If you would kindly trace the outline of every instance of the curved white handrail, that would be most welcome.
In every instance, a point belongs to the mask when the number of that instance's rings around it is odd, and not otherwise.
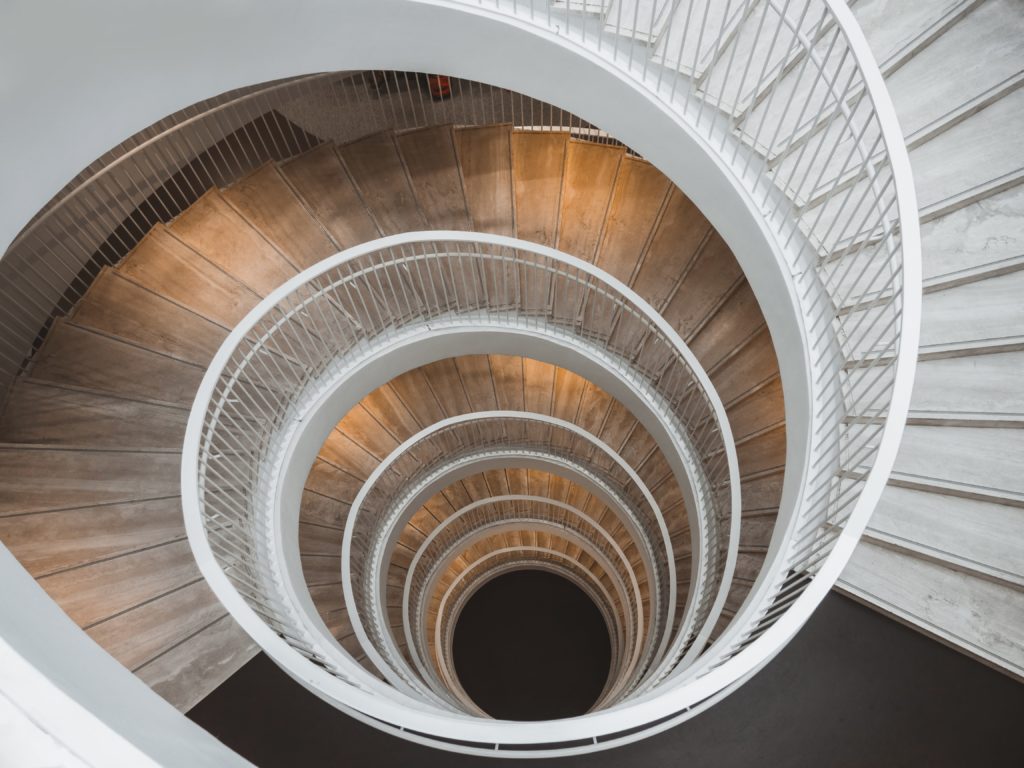
[[[667,558],[667,617],[674,616],[676,596],[675,573],[669,533],[657,502],[641,478],[620,455],[604,442],[577,425],[548,415],[522,411],[487,411],[468,413],[439,421],[410,437],[381,462],[363,485],[349,510],[343,539],[341,573],[346,606],[358,606],[369,602],[375,637],[371,640],[359,610],[350,611],[352,626],[364,650],[385,675],[396,666],[404,667],[393,638],[381,629],[382,619],[387,613],[379,588],[384,568],[389,561],[399,532],[417,509],[440,488],[454,482],[460,475],[477,471],[476,454],[468,463],[459,456],[447,458],[425,478],[410,477],[406,481],[401,502],[392,505],[384,519],[373,516],[375,543],[369,568],[376,578],[365,578],[366,586],[377,591],[378,597],[360,600],[352,583],[353,545],[364,504],[381,477],[390,472],[394,464],[435,436],[486,422],[507,424],[517,422],[538,423],[579,437],[613,462],[640,493],[656,523]],[[645,554],[645,564],[654,582],[656,594],[660,591],[653,553],[644,550],[653,543],[646,540],[640,516],[610,484],[586,466],[575,466],[563,456],[553,453],[554,466],[587,484],[588,489],[603,496],[624,524],[632,525],[635,539]],[[510,463],[530,457],[544,461],[543,450],[536,446],[513,444],[504,454],[503,462]],[[499,444],[478,455],[480,460],[491,461],[503,451]],[[669,640],[669,633],[665,631],[655,654],[660,658]],[[415,658],[415,645],[410,643],[409,647]]]
[[[190,540],[197,541],[196,558],[217,594],[270,655],[313,689],[351,712],[353,708],[387,723],[399,723],[414,731],[482,743],[527,744],[551,740],[550,724],[488,724],[447,711],[379,682],[329,649],[318,650],[314,636],[296,622],[295,603],[281,602],[272,591],[261,597],[252,595],[280,578],[278,569],[246,576],[233,566],[232,578],[243,578],[237,589],[223,572],[208,537],[213,536],[220,551],[248,557],[266,546],[255,538],[252,544],[236,540],[242,529],[223,525],[234,513],[234,491],[227,497],[210,496],[220,473],[244,461],[247,451],[270,452],[272,462],[282,460],[271,436],[243,445],[230,431],[214,453],[209,449],[221,422],[235,410],[257,405],[246,397],[240,404],[232,393],[243,381],[241,373],[258,382],[262,365],[270,366],[281,376],[292,369],[302,386],[316,385],[318,380],[308,366],[296,368],[267,347],[267,340],[287,326],[290,317],[312,322],[319,316],[310,301],[325,289],[305,290],[305,285],[326,275],[326,287],[343,286],[330,272],[340,265],[355,264],[365,254],[422,242],[478,243],[530,253],[568,265],[601,282],[642,308],[650,327],[669,340],[679,365],[685,364],[693,383],[686,403],[707,403],[699,421],[703,446],[718,445],[713,454],[724,471],[722,487],[729,489],[733,513],[729,515],[729,547],[734,560],[738,512],[736,460],[727,420],[705,374],[671,328],[631,291],[593,266],[542,247],[502,237],[472,233],[415,233],[385,239],[353,249],[308,270],[267,297],[232,333],[208,370],[190,420],[183,460],[183,488]],[[643,724],[621,708],[609,717],[612,708],[560,723],[556,739],[585,738],[594,747],[594,734],[610,732]],[[316,345],[313,336],[296,337],[298,326],[285,337],[292,356],[303,344]],[[203,525],[202,487],[207,504],[216,501],[220,512]],[[285,413],[270,415],[267,428],[294,427]],[[245,418],[232,421],[237,428],[250,426],[257,413],[249,410]],[[259,399],[265,399],[282,386],[267,380],[270,390],[260,390]],[[374,275],[373,265],[356,267],[352,275]],[[317,666],[307,664],[293,648],[316,660]],[[218,464],[212,475],[205,471],[210,460]],[[373,346],[360,341],[359,349],[372,352]],[[328,333],[327,325],[316,325],[317,333]],[[720,584],[727,584],[729,564]],[[256,611],[272,621],[269,627]],[[239,566],[252,561],[236,560]],[[341,379],[333,376],[332,387]]]

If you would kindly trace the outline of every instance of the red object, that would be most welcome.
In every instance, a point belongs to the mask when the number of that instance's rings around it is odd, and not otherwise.
[[[441,100],[451,97],[452,93],[450,80],[449,76],[435,75],[428,75],[428,88],[431,95],[434,99]]]

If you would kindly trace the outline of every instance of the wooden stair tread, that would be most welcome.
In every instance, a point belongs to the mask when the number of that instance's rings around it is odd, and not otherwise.
[[[603,234],[595,264],[625,283],[629,284],[649,238],[652,232],[671,185],[670,181],[650,163],[626,155],[622,160],[613,191]]]
[[[0,475],[6,479],[0,490],[0,515],[20,514],[174,496],[180,491],[180,456],[176,453],[147,453],[145,461],[137,461],[138,454],[133,451],[101,451],[77,449],[57,449],[33,446],[23,447],[6,445],[0,448]]]
[[[258,295],[175,238],[164,226],[158,225],[144,239],[116,268],[118,272],[125,275],[135,282],[226,328],[233,328],[259,300]]]
[[[87,634],[130,670],[139,668],[227,614],[224,607],[204,581],[200,579],[154,600],[144,603],[90,627]]]
[[[0,419],[0,436],[6,442],[42,444],[55,446],[80,445],[86,444],[101,448],[178,450],[182,444],[188,413],[185,409],[111,396],[99,393],[54,386],[31,379],[23,379],[13,389],[6,409]]]
[[[58,322],[51,331],[31,370],[32,379],[72,384],[93,389],[190,406],[203,374],[202,368],[65,322]]]
[[[513,131],[511,139],[517,232],[517,238],[553,247],[556,242],[562,181],[569,134],[564,132]]]
[[[454,133],[467,203],[475,231],[511,236],[515,231],[512,187],[511,128],[506,125],[458,128]]]
[[[127,279],[108,267],[102,271],[69,317],[78,325],[105,332],[154,351],[203,366],[208,364],[228,334],[227,330]]]
[[[561,198],[557,244],[558,249],[587,261],[593,262],[601,238],[616,177],[625,152],[621,147],[572,140],[568,144]]]
[[[742,272],[725,243],[717,233],[713,233],[690,266],[686,277],[662,313],[664,317],[684,339],[691,337],[701,326],[742,276]]]
[[[380,232],[362,202],[333,145],[322,145],[282,165],[281,171],[312,213],[325,228],[339,248],[345,249],[380,237]]]
[[[308,268],[339,250],[298,198],[275,166],[267,165],[220,192],[223,198],[295,265],[302,269]]]
[[[428,229],[447,230],[470,230],[470,222],[456,156],[451,126],[440,126],[397,134],[395,138],[401,156],[408,171],[415,197],[424,215]]]
[[[418,206],[392,134],[379,133],[339,147],[339,153],[363,201],[382,234],[386,235],[412,231],[419,231],[428,228]]]
[[[671,296],[679,279],[711,229],[710,225],[693,203],[674,186],[670,192],[660,219],[631,286],[640,295],[659,311]]]
[[[181,711],[187,711],[252,658],[259,650],[252,640],[230,616],[225,616],[134,671],[136,675],[166,700]]]
[[[180,499],[175,497],[107,504],[48,512],[0,516],[0,540],[35,578],[57,571],[77,567],[183,538],[185,534]]]
[[[162,545],[94,563],[78,568],[42,577],[39,582],[71,618],[83,628],[109,618],[201,578],[187,541],[183,539]]]
[[[169,229],[181,241],[261,296],[267,295],[297,273],[297,267],[286,259],[226,202],[217,191],[211,191],[197,201],[171,224]]]

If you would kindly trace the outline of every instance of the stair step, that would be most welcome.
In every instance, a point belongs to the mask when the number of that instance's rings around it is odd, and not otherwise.
[[[427,229],[426,221],[416,202],[406,171],[391,133],[379,133],[339,147],[339,154],[362,199],[382,234],[387,235]]]
[[[513,167],[512,176],[514,182],[517,237],[551,247],[555,245],[558,228],[561,189],[569,134],[565,132],[514,131],[511,136],[511,146]]]
[[[308,268],[339,250],[298,198],[275,166],[267,165],[244,178],[221,192],[223,199],[237,211],[250,225],[256,229],[281,253],[286,255],[291,263],[302,269]]]
[[[594,260],[604,227],[616,179],[625,151],[622,147],[572,140],[568,144],[564,178],[562,187],[557,248],[564,252],[590,262]]]
[[[980,575],[1005,580],[1024,588],[1024,565],[1017,545],[1024,533],[1024,516],[1018,508],[912,489],[889,486],[885,490],[868,526],[868,534],[876,536],[884,536],[887,543],[912,550],[918,556],[929,557],[961,570],[972,570]]]
[[[1017,129],[1024,119],[1024,90],[1018,89],[920,147],[911,151],[910,157],[918,193],[919,205],[922,210],[939,203],[963,191],[1020,169],[1020,159],[1024,153],[1024,135]]]
[[[322,145],[282,165],[281,171],[308,208],[323,226],[340,249],[345,249],[380,237],[380,231],[364,206],[333,145]]]
[[[954,278],[959,274],[1006,262],[1024,255],[1024,236],[1019,223],[1024,214],[1024,183],[968,205],[922,225],[923,273],[926,281]]]
[[[134,670],[152,661],[227,614],[223,606],[204,581],[200,579],[159,598],[142,604],[92,626],[88,631],[89,636],[128,669]]]
[[[730,351],[735,350],[759,328],[764,322],[759,306],[748,283],[744,282],[717,310],[713,321],[706,323],[693,338],[687,340],[691,349],[706,370],[710,370],[720,363]]]
[[[176,496],[180,492],[179,453],[147,453],[144,461],[139,461],[137,452],[84,450],[79,448],[68,449],[2,444],[0,448],[0,473],[6,480],[0,491],[0,515],[20,515],[51,510],[67,509]]]
[[[454,140],[451,126],[440,126],[397,134],[395,138],[401,156],[409,175],[416,200],[424,215],[427,229],[446,230],[470,230],[470,220],[456,159]]]
[[[230,206],[216,190],[203,196],[172,223],[169,228],[173,235],[218,267],[261,296],[266,295],[295,275],[299,269],[281,254]]]
[[[1001,429],[909,426],[905,430],[894,471],[902,474],[951,482],[963,486],[986,489],[996,494],[1003,490],[1011,495],[1024,496],[1024,479],[1020,471],[1020,456],[1024,454],[1024,433],[1017,429]]]
[[[322,459],[318,458],[314,463],[306,482],[306,488],[323,496],[338,500],[341,503],[347,505],[354,500],[362,484],[359,479]]]
[[[488,357],[484,355],[466,355],[453,359],[462,389],[465,391],[471,411],[497,410],[497,397]],[[403,434],[403,430],[393,434]]]
[[[921,631],[1017,676],[1024,676],[1024,592],[965,572],[862,541],[856,549],[838,583],[840,589]],[[977,621],[981,615],[986,621]]]
[[[978,340],[987,340],[1000,337],[1024,335],[1024,278],[1024,271],[1018,271],[924,295],[922,307],[921,344],[925,347],[953,344],[963,344]]]
[[[466,200],[475,231],[511,236],[515,234],[515,221],[513,205],[511,145],[511,127],[507,125],[458,128],[453,132],[461,170]]]
[[[32,378],[57,384],[68,384],[130,397],[152,399],[190,407],[203,374],[203,368],[59,320],[50,332],[31,369]]]
[[[0,517],[0,539],[19,561],[35,578],[183,539],[185,534],[179,496],[170,496],[140,501],[120,502],[47,512],[41,511]],[[73,504],[80,499],[69,499]]]
[[[941,0],[929,3],[898,2],[894,3],[889,0],[860,0],[851,8],[866,38],[877,61],[886,61],[903,53],[910,46],[919,51],[921,45],[913,46],[919,40],[922,31],[937,28],[944,29],[949,22],[958,20],[965,9],[969,9],[978,4],[973,0]]]
[[[162,654],[136,670],[135,674],[158,694],[182,712],[186,712],[257,654],[260,649],[230,616],[225,616]]]
[[[679,286],[682,277],[692,265],[694,257],[701,252],[712,233],[711,226],[692,202],[673,186],[650,241],[635,272],[631,287],[658,311],[662,311]]]
[[[766,427],[777,423],[784,411],[781,377],[775,377],[740,400],[727,406],[726,410],[734,438],[739,440]]]
[[[628,285],[631,281],[637,266],[653,231],[660,212],[667,198],[671,183],[664,175],[648,162],[627,156],[622,160],[613,191],[605,225],[595,264]]]
[[[712,233],[691,263],[687,264],[686,276],[663,310],[662,315],[684,340],[692,337],[705,323],[708,318],[738,287],[738,281],[742,281],[743,273],[724,241],[717,233]]]
[[[779,375],[778,365],[771,342],[770,335],[766,327],[758,330],[745,340],[743,347],[708,371],[712,383],[723,402],[730,402],[748,389],[750,381],[759,382],[769,377]]]
[[[756,434],[737,441],[736,447],[740,473],[744,476],[750,476],[771,470],[784,468],[786,453],[786,437],[785,424],[769,427]]]
[[[201,578],[187,540],[182,539],[176,541],[112,558],[40,578],[39,583],[48,593],[79,626],[86,628],[148,602]]]
[[[966,404],[976,413],[1009,416],[1024,413],[1024,391],[1020,386],[1020,371],[1024,361],[1024,352],[1008,352],[1003,354],[983,355],[924,361],[918,364],[911,404],[912,411],[928,413],[958,413]]]
[[[89,445],[94,447],[151,450],[179,450],[183,440],[188,414],[186,408],[162,405],[90,391],[56,386],[31,379],[23,379],[15,387],[0,422],[0,434],[5,442],[60,446]]]
[[[124,339],[146,349],[206,367],[228,334],[227,330],[135,283],[109,268],[105,268],[70,315],[70,319],[77,325]]]
[[[259,300],[258,295],[175,238],[164,226],[158,225],[146,237],[117,267],[117,271],[138,284],[172,301],[225,328],[233,328]]]

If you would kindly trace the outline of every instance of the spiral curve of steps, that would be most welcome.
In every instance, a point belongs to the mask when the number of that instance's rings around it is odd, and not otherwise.
[[[740,455],[744,514],[737,577],[722,622],[736,610],[764,558],[779,501],[786,449],[781,387],[767,329],[735,260],[693,206],[655,168],[618,148],[559,135],[491,126],[382,134],[262,169],[228,188],[211,191],[179,218],[155,228],[122,264],[104,270],[81,302],[60,321],[12,391],[0,423],[0,469],[7,480],[0,501],[0,537],[73,619],[112,654],[181,709],[188,709],[256,650],[201,580],[187,549],[178,500],[177,458],[189,406],[204,367],[234,324],[263,296],[294,273],[339,250],[390,233],[437,227],[509,234],[557,247],[594,263],[629,284],[668,317],[694,349],[726,404]],[[921,352],[910,415],[896,469],[838,588],[1015,676],[1022,670],[1019,475],[1020,262],[1022,73],[1021,10],[1016,0],[953,0],[932,6],[862,0],[850,3],[886,79],[910,149],[921,206],[925,283]],[[640,427],[597,387],[564,369],[523,357],[466,354],[413,370],[370,395],[336,427],[304,490],[300,536],[304,572],[319,614],[342,645],[359,654],[345,606],[338,601],[335,541],[360,482],[389,448],[434,419],[494,407],[514,407],[577,419],[626,454],[647,459],[641,469],[657,480],[659,458]],[[431,501],[405,530],[388,571],[388,613],[401,614],[399,585],[417,544],[467,501],[557,483],[553,477],[482,474]],[[746,2],[708,74],[746,49],[763,4]],[[552,6],[587,23],[630,16],[631,2],[570,3]],[[443,577],[450,584],[494,541],[463,556]],[[677,564],[686,562],[687,531],[680,523],[673,532]],[[535,531],[513,543],[540,548],[553,542]],[[668,4],[639,2],[654,21]],[[983,39],[987,55],[964,62]],[[581,561],[572,541],[556,546]]]
[[[183,538],[174,483],[183,424],[202,370],[231,327],[269,290],[300,269],[346,246],[408,229],[457,228],[516,234],[579,256],[618,276],[651,301],[691,346],[721,392],[737,442],[743,481],[744,516],[737,576],[721,624],[735,611],[755,578],[772,530],[785,462],[785,427],[780,381],[765,323],[735,260],[696,208],[653,167],[615,146],[496,126],[376,135],[342,147],[323,146],[278,166],[268,166],[224,190],[210,192],[169,225],[156,227],[118,267],[104,271],[75,310],[59,323],[13,393],[0,426],[5,444],[0,459],[18,481],[7,508],[24,513],[2,518],[4,540],[74,618],[123,663],[181,707],[190,707],[254,652],[251,646],[198,578]],[[341,642],[363,660],[339,588],[340,537],[348,504],[377,462],[415,431],[439,419],[496,406],[562,416],[581,425],[631,459],[662,502],[681,566],[689,561],[689,538],[679,490],[651,438],[628,410],[592,383],[565,369],[528,358],[470,354],[416,368],[375,391],[339,423],[322,449],[303,492],[299,534],[304,574],[319,613]],[[406,528],[387,582],[395,583],[412,555],[410,548],[463,503],[502,493],[537,492],[557,498],[580,498],[581,509],[596,503],[592,496],[548,472],[511,470],[468,478],[427,504]],[[33,533],[42,522],[66,526],[61,534],[42,541]],[[57,479],[67,495],[40,494]],[[636,550],[620,526],[620,547]],[[86,536],[100,518],[103,538]],[[678,569],[684,594],[689,567]],[[138,584],[134,593],[124,591],[125,580]],[[145,451],[146,463],[127,460]]]

